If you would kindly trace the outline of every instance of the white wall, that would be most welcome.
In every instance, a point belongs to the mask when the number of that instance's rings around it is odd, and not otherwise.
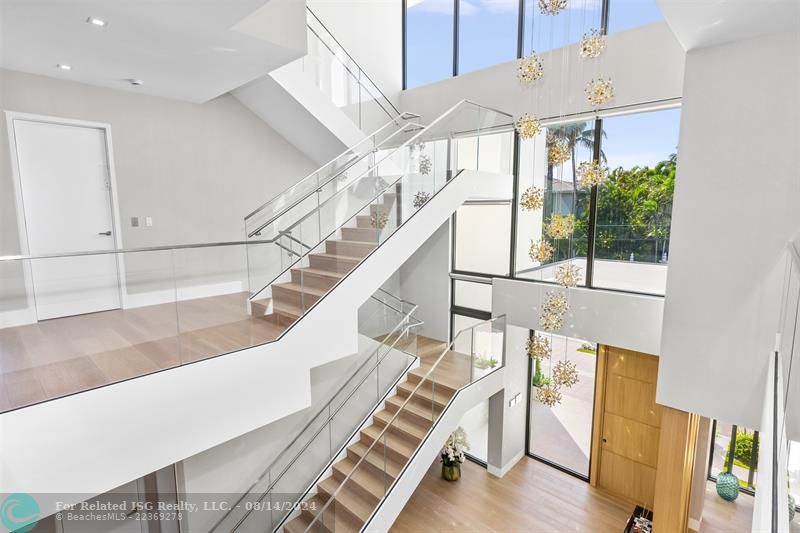
[[[786,244],[800,230],[800,211],[797,207],[800,189],[796,160],[800,134],[794,125],[800,123],[800,67],[796,52],[800,47],[800,32],[778,34],[689,52],[687,56],[677,171],[681,178],[676,183],[672,223],[672,232],[657,401],[668,406],[758,429],[769,354],[777,331]]]
[[[585,84],[594,77],[611,77],[614,83],[616,94],[603,108],[646,103],[681,96],[684,64],[684,51],[665,23],[656,23],[607,36],[607,49],[597,63],[584,62],[579,58],[576,45],[542,53],[546,75],[532,88],[523,87],[517,80],[517,61],[511,61],[403,92],[400,101],[402,109],[420,114],[428,122],[463,98],[513,114],[516,118],[525,112],[532,112],[538,117],[543,118],[592,111],[584,92]],[[562,72],[565,62],[569,64],[567,72]]]
[[[320,407],[353,372],[355,368],[363,359],[356,354],[311,370],[311,406],[259,428],[253,431],[188,458],[179,463],[180,494],[184,502],[202,504],[209,494],[215,494],[233,504],[276,458],[278,454],[316,414]],[[224,515],[224,511],[211,509],[204,512],[190,514],[182,525],[192,531],[208,531]],[[300,443],[294,451],[298,451],[304,443]],[[313,426],[315,430],[322,426]],[[289,486],[285,482],[281,487]]]
[[[333,35],[354,58],[359,65],[387,96],[397,104],[396,98],[402,87],[402,0],[308,0],[308,5]]]
[[[228,94],[204,104],[193,104],[0,69],[1,109],[64,118],[110,123],[117,181],[123,246],[128,247],[244,239],[243,217],[257,206],[316,168],[315,164]],[[7,135],[4,115],[0,122],[0,255],[17,254],[20,250]],[[0,308],[25,306],[24,297],[9,301],[8,292],[20,290],[21,266],[15,265],[1,271]],[[131,216],[140,217],[140,228],[131,227]],[[145,216],[153,217],[153,227],[144,227]]]
[[[661,297],[630,294],[595,289],[573,288],[568,290],[569,310],[564,321],[564,327],[556,333],[599,343],[646,353],[658,356],[661,342],[661,329],[664,301]],[[493,285],[492,313],[495,317],[506,313],[508,324],[531,329],[540,329],[539,320],[541,306],[545,293],[552,290],[565,291],[561,286],[525,281],[518,281],[494,278]]]
[[[424,322],[420,334],[443,341],[449,341],[450,299],[450,220],[448,220],[410,257],[406,261],[399,270],[400,290],[402,298],[419,306],[415,316]]]

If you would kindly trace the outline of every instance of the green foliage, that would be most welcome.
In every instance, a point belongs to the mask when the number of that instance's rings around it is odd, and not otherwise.
[[[492,357],[478,356],[475,360],[475,366],[479,369],[483,370],[496,367],[499,363],[496,359]]]
[[[754,464],[757,464],[758,460],[757,452],[755,457],[753,458],[753,434],[741,433],[736,435],[736,441],[734,455],[734,464],[745,468],[749,468],[752,458],[754,459]],[[724,464],[727,464],[729,459],[729,450],[726,455]]]
[[[596,241],[595,256],[601,259],[628,260],[632,252],[637,260],[653,262],[658,261],[665,250],[669,235],[675,179],[676,158],[674,153],[667,160],[659,162],[654,168],[637,166],[627,170],[620,167],[610,171],[607,182],[600,190],[598,195],[597,218],[598,229]],[[576,226],[576,239],[579,255],[586,255],[589,209],[588,204],[584,204],[582,214]]]
[[[534,375],[532,379],[532,386],[537,387],[546,385],[550,383],[550,378],[544,375],[541,368],[541,362],[537,358],[536,362]]]

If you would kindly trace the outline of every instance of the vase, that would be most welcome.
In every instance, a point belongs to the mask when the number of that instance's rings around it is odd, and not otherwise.
[[[731,473],[727,472],[722,472],[718,474],[716,485],[716,489],[719,496],[723,499],[730,502],[736,500],[739,494],[740,486],[738,477]]]
[[[461,473],[461,467],[460,463],[454,463],[449,465],[444,463],[442,465],[442,476],[445,480],[450,481],[456,481],[460,479]]]

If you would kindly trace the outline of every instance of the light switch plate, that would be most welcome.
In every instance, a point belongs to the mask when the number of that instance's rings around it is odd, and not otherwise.
[[[148,216],[145,219],[145,225],[148,227],[152,227],[153,225],[153,221],[152,217]]]
[[[137,217],[131,217],[130,221],[131,223],[131,227],[139,227],[139,218]]]

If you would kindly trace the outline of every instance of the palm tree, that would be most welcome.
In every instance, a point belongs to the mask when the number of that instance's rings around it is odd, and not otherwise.
[[[566,139],[571,155],[571,161],[573,181],[573,192],[577,194],[576,161],[576,148],[580,146],[587,149],[592,153],[594,149],[594,127],[588,127],[587,122],[577,122],[556,127],[549,130],[556,139]],[[601,150],[599,155],[604,165],[607,161],[605,153]],[[602,138],[606,138],[606,133],[602,129],[601,134]]]

